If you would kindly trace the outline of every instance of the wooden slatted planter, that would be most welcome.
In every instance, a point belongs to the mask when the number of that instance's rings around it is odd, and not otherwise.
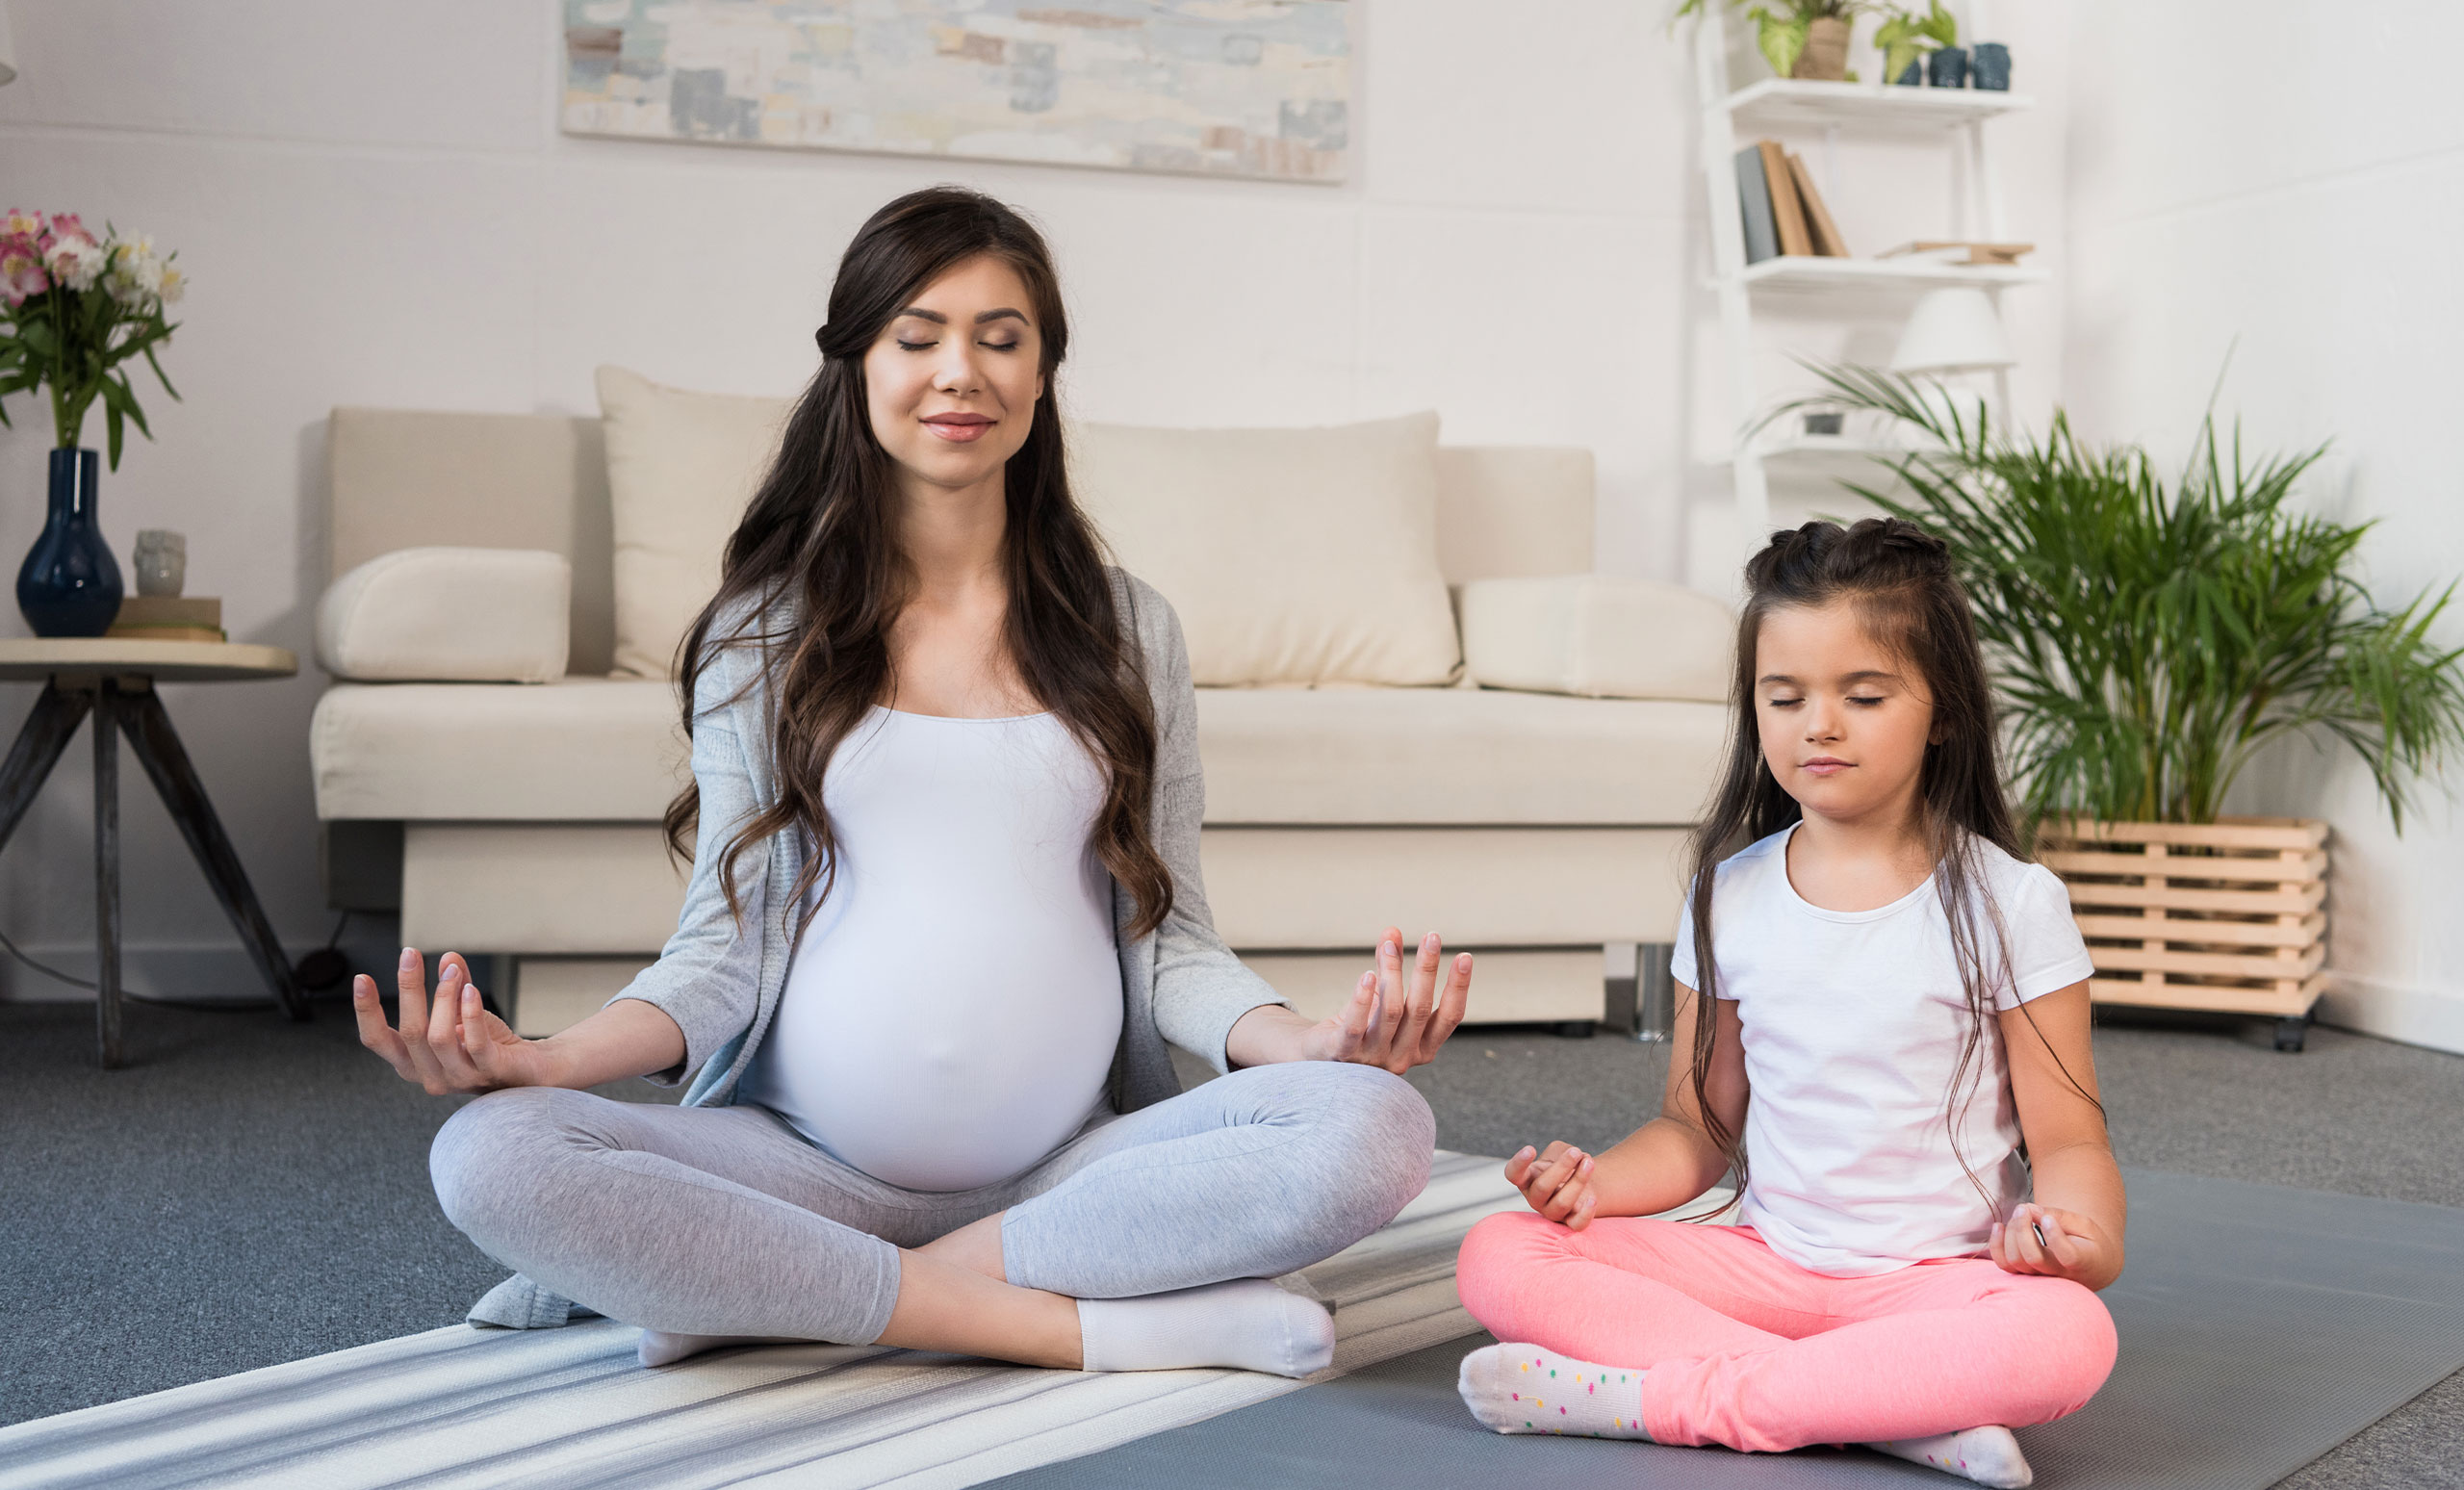
[[[2090,989],[2092,1002],[2275,1016],[2279,1048],[2299,1049],[2310,1013],[2325,985],[2327,827],[2323,821],[2287,818],[2228,818],[2205,825],[2049,820],[2040,829],[2039,858],[2065,880],[2077,924],[2088,940],[2095,970]]]

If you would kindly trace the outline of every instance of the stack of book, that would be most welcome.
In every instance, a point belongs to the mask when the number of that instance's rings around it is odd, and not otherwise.
[[[1746,263],[1750,264],[1777,256],[1846,257],[1851,256],[1803,160],[1774,141],[1762,140],[1737,153],[1735,160],[1744,226]]]
[[[114,638],[133,639],[222,642],[228,639],[220,622],[219,598],[136,595],[125,597],[116,619],[106,634]]]

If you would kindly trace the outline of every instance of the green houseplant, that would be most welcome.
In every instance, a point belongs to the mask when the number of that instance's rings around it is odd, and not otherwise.
[[[2261,750],[2288,734],[2342,740],[2363,759],[2400,831],[2415,784],[2464,739],[2464,649],[2445,649],[2429,635],[2454,587],[2385,609],[2355,575],[2354,555],[2368,528],[2299,512],[2289,502],[2297,483],[2325,450],[2252,458],[2207,422],[2188,468],[2169,486],[2142,449],[2088,447],[2059,412],[2041,438],[2009,435],[1919,380],[1863,368],[1819,368],[1825,403],[1881,412],[1910,427],[1920,447],[1886,461],[1902,486],[1845,484],[1886,511],[1924,526],[1950,541],[2002,689],[2015,781],[2030,816],[2061,814],[2127,822],[2213,823],[2232,784]]]
[[[1930,11],[1922,15],[1896,6],[1890,7],[1883,23],[1877,27],[1871,44],[1883,54],[1882,82],[1896,83],[1929,52],[1958,43],[1958,21],[1942,5],[1940,0],[1930,0]]]
[[[2277,1048],[2300,1050],[2311,1012],[2325,988],[2327,824],[2311,819],[2222,817],[2222,803],[2240,774],[2271,743],[2299,737],[2349,747],[2364,762],[2399,833],[2417,784],[2464,742],[2464,652],[2432,639],[2454,584],[2387,609],[2354,573],[2366,527],[2303,513],[2290,500],[2324,449],[2252,458],[2206,420],[2187,467],[2169,484],[2143,449],[2089,447],[2058,411],[2041,438],[2003,432],[1939,386],[1863,368],[1818,368],[1826,403],[1880,412],[1909,427],[1918,447],[1886,461],[1898,483],[1842,483],[1885,511],[1920,525],[1948,540],[1997,681],[2015,782],[2040,859],[2063,878],[2096,969],[2090,988],[2095,1001],[2275,1016]]]

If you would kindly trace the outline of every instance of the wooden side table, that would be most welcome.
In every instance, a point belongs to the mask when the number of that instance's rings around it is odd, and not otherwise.
[[[235,681],[291,677],[297,672],[297,658],[288,650],[261,645],[110,638],[0,639],[0,681],[40,681],[45,684],[0,769],[0,846],[4,846],[84,718],[93,718],[98,1036],[102,1066],[121,1064],[121,1028],[118,792],[118,739],[122,733],[178,826],[259,970],[294,1021],[310,1018],[308,1004],[153,685],[160,681]]]

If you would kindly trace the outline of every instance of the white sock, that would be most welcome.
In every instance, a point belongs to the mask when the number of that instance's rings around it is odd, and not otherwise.
[[[1458,1374],[1458,1392],[1476,1419],[1499,1433],[1544,1433],[1649,1441],[1649,1436],[1638,1420],[1644,1371],[1600,1366],[1525,1344],[1503,1343],[1475,1350],[1464,1358]]]
[[[1085,1371],[1127,1371],[1231,1367],[1299,1378],[1323,1369],[1332,1362],[1334,1323],[1324,1307],[1268,1279],[1238,1279],[1168,1293],[1116,1299],[1080,1299],[1077,1303]]]
[[[1866,1449],[1933,1467],[1997,1490],[2018,1490],[2032,1484],[2033,1474],[2009,1427],[1986,1425],[1951,1433],[1865,1444]]]
[[[636,1348],[640,1364],[646,1367],[664,1366],[696,1354],[724,1348],[748,1346],[810,1344],[814,1342],[774,1337],[756,1337],[703,1335],[663,1332],[643,1328]]]

